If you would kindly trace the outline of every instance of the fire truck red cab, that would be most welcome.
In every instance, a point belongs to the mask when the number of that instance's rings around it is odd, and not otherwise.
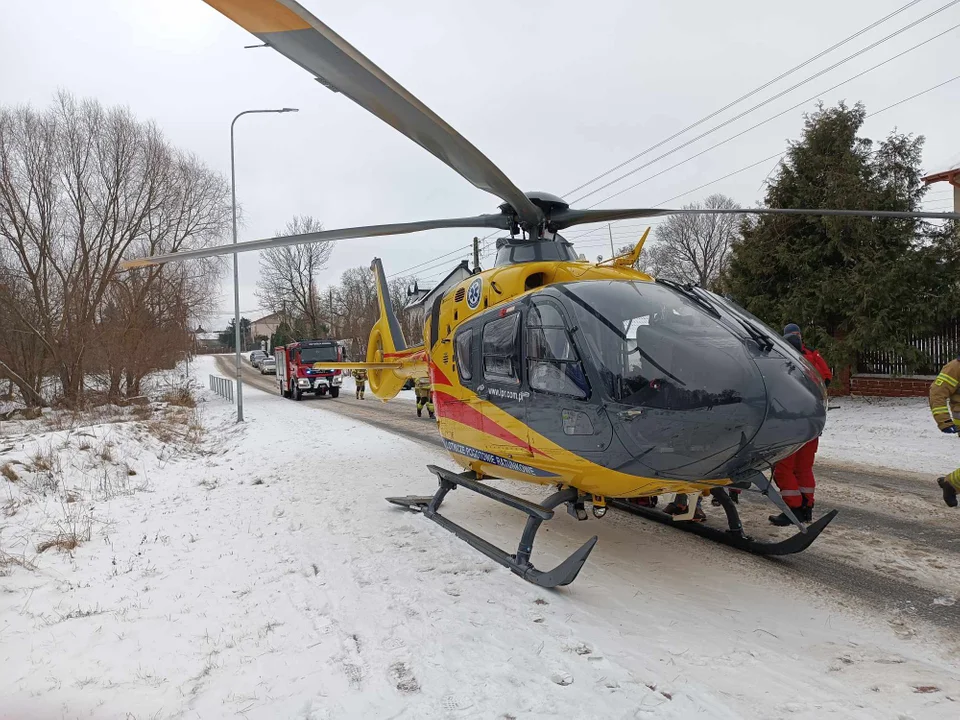
[[[343,346],[334,340],[306,340],[276,347],[274,352],[276,361],[276,374],[279,392],[283,397],[301,400],[304,393],[311,393],[322,396],[329,395],[334,398],[338,397],[342,380],[341,369],[324,369],[324,364],[345,361]]]

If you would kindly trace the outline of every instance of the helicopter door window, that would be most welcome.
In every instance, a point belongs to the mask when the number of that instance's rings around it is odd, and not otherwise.
[[[527,330],[527,363],[529,385],[534,390],[585,399],[589,396],[589,386],[580,361],[559,311],[552,304],[542,302],[534,305],[528,315]]]
[[[519,375],[519,348],[518,337],[520,314],[515,313],[486,324],[483,329],[482,339],[483,351],[483,367],[484,379],[488,381],[518,384],[520,380]]]
[[[457,333],[455,340],[455,357],[458,372],[462,380],[468,381],[472,379],[472,351],[474,331],[470,328]]]

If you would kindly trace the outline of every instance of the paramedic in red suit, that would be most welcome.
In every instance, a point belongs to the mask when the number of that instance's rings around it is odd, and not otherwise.
[[[792,455],[778,462],[774,468],[774,479],[786,504],[802,522],[812,522],[812,515],[814,504],[815,481],[813,467],[816,453],[818,448],[819,437],[803,446]],[[792,323],[784,327],[784,338],[800,352],[820,374],[828,386],[833,374],[820,354],[814,349],[803,345],[799,326]],[[769,518],[771,523],[778,526],[787,526],[793,523],[782,513]]]

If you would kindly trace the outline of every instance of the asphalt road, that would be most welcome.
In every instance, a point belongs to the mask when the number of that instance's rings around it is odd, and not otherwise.
[[[826,596],[878,613],[899,631],[909,634],[924,623],[960,643],[960,514],[944,507],[933,477],[859,467],[843,467],[817,462],[818,508],[838,508],[841,512],[813,546],[802,554],[781,558],[759,558],[668,528],[680,550],[688,549],[707,562],[728,565],[733,572],[762,576],[772,574],[815,596]],[[361,402],[346,394],[336,399],[305,396],[303,403],[341,414],[416,441],[443,448],[433,422],[417,417],[410,402],[383,403],[371,398]],[[771,528],[765,520],[773,507],[761,498],[745,494],[740,508],[747,531],[758,537],[783,539],[790,531]],[[275,375],[262,376],[244,361],[244,384],[276,395]],[[632,515],[611,511],[617,524],[650,524]],[[230,378],[236,373],[228,357],[217,357],[218,368]],[[721,522],[723,512],[704,503],[709,516]]]

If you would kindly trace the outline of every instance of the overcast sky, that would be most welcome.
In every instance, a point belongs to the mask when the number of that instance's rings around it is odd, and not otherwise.
[[[767,0],[640,2],[629,0],[487,0],[483,2],[358,0],[337,3],[301,2],[469,139],[524,190],[547,190],[572,200],[589,191],[567,192],[906,4],[907,0],[813,0],[803,3],[772,3]],[[0,103],[47,105],[58,88],[131,108],[139,118],[156,120],[172,142],[193,152],[229,178],[229,122],[243,109],[295,106],[299,114],[248,116],[237,123],[237,193],[246,217],[240,240],[272,236],[295,214],[312,214],[329,228],[494,212],[500,200],[475,188],[422,149],[271,50],[242,48],[258,41],[200,0],[4,0],[0,28]],[[827,103],[863,101],[871,113],[956,76],[959,29],[831,92],[826,89],[960,22],[960,3],[579,204],[586,207],[815,95]],[[756,162],[755,167],[671,201],[674,206],[723,191],[745,206],[757,202],[776,161],[757,162],[782,151],[787,140],[797,137],[810,103],[598,206],[653,206]],[[343,270],[382,257],[388,274],[402,272],[436,280],[469,251],[436,259],[470,243],[474,230],[446,230],[417,235],[338,242],[322,282],[336,282]],[[869,119],[864,134],[878,139],[894,128],[926,136],[925,169],[934,171],[958,153],[959,80]],[[606,179],[646,162],[950,2],[922,0],[894,18]],[[260,312],[254,293],[259,261],[254,253],[241,256],[241,307],[251,320]],[[589,258],[610,250],[604,227],[576,244]],[[645,227],[634,220],[613,226],[618,246],[634,240]],[[221,326],[232,312],[232,275],[223,282]],[[947,190],[942,184],[931,191],[928,208],[946,208]]]

